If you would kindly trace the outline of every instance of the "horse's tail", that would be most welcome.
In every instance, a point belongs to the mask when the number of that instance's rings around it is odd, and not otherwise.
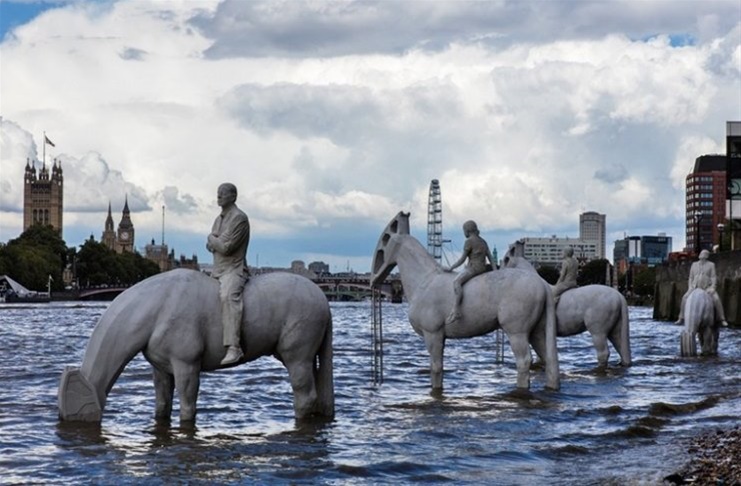
[[[65,421],[100,422],[109,391],[126,365],[139,352],[144,349],[151,334],[140,327],[132,327],[131,314],[127,303],[132,301],[124,296],[125,292],[117,300],[124,298],[121,302],[114,301],[102,316],[94,329],[87,347],[81,368],[67,366],[63,371],[58,392],[59,418]]]
[[[317,354],[317,360],[315,366],[315,373],[317,396],[317,406],[316,413],[322,416],[329,417],[334,417],[335,410],[334,395],[333,370],[333,326],[331,314],[329,314],[323,339]]]
[[[554,390],[560,389],[560,375],[557,346],[557,324],[555,304],[553,294],[549,285],[544,282],[543,286],[546,296],[545,316],[546,320],[545,332],[546,344],[546,367],[547,387]]]

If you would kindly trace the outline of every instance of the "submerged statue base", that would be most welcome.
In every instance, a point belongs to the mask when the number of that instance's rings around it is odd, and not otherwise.
[[[60,383],[58,398],[59,404],[59,415],[61,420],[66,421],[100,422],[102,418],[102,410],[95,391],[93,387],[81,373],[79,368],[67,365],[63,371]]]

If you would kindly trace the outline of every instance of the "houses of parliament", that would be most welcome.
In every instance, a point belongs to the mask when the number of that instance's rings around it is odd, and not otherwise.
[[[24,175],[23,232],[34,224],[51,225],[62,237],[63,231],[63,221],[64,179],[61,161],[54,159],[50,171],[44,162],[39,170],[35,169],[38,162],[27,159]],[[101,242],[110,249],[120,253],[128,252],[136,253],[135,240],[135,230],[126,196],[121,219],[115,228],[110,201],[101,239]],[[180,260],[175,259],[174,250],[169,250],[165,243],[157,244],[153,240],[145,248],[145,258],[154,261],[164,271],[178,267],[199,269],[196,254],[190,260],[181,255]]]
[[[63,231],[64,179],[61,161],[54,159],[50,171],[43,162],[41,169],[36,170],[36,164],[27,159],[24,174],[23,232],[34,224],[51,225],[62,236]],[[135,231],[130,215],[127,198],[126,198],[121,220],[115,231],[110,202],[101,240],[107,247],[119,253],[135,251],[134,241]]]

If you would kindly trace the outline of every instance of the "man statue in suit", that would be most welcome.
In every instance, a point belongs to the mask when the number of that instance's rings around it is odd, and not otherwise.
[[[698,261],[694,262],[691,266],[688,282],[688,289],[682,299],[679,313],[679,317],[676,324],[684,325],[684,309],[687,297],[696,287],[705,290],[713,299],[715,310],[715,320],[722,326],[726,327],[727,324],[722,303],[716,291],[717,277],[714,263],[708,260],[709,256],[709,251],[705,249],[700,252]]]
[[[250,226],[248,216],[236,206],[237,189],[232,183],[225,183],[218,186],[217,201],[222,210],[213,225],[211,233],[208,235],[206,247],[214,256],[213,270],[211,275],[219,280],[223,330],[223,343],[226,349],[226,354],[220,364],[226,365],[238,362],[243,356],[240,340],[243,305],[243,291],[248,278],[246,256],[250,235]]]

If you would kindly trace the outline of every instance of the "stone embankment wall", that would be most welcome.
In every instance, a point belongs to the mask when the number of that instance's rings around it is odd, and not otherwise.
[[[656,281],[653,317],[658,320],[677,320],[682,298],[688,287],[688,279],[692,260],[687,262],[669,263],[656,269]],[[723,252],[710,255],[710,261],[715,262],[717,277],[717,291],[723,304],[727,322],[733,327],[741,327],[741,249],[731,252]]]

